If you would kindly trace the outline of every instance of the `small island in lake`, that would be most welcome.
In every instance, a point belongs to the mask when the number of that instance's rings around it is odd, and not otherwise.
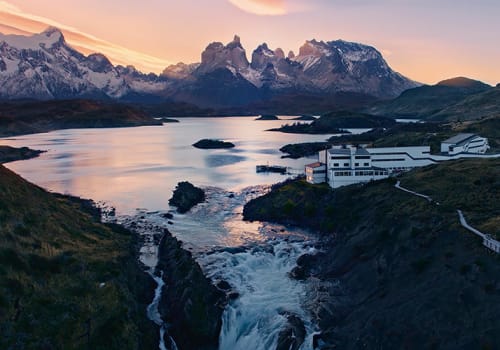
[[[163,123],[179,123],[179,120],[171,118],[163,117],[161,118],[159,118],[157,119]]]
[[[220,140],[212,139],[203,139],[193,144],[194,147],[202,149],[217,149],[232,148],[236,146],[233,143]]]
[[[261,116],[255,119],[255,120],[262,121],[277,120],[281,120],[275,115],[261,115]]]
[[[173,193],[173,197],[169,199],[169,204],[173,206],[177,207],[177,211],[182,214],[187,212],[194,206],[204,201],[205,199],[205,193],[202,189],[197,187],[186,181],[178,183]]]

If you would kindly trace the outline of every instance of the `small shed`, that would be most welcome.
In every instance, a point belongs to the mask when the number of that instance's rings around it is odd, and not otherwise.
[[[324,163],[318,162],[314,162],[316,163],[307,164],[305,167],[306,181],[309,183],[313,184],[317,184],[326,182],[326,166]]]

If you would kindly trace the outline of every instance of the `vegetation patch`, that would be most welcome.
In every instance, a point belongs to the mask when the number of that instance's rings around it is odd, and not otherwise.
[[[141,271],[137,262],[137,237],[128,231],[101,224],[96,218],[93,211],[87,212],[88,201],[53,195],[25,181],[10,171],[0,166],[0,235],[0,347],[4,349],[75,349],[94,348],[124,349],[153,348],[157,343],[157,332],[154,325],[146,317],[145,308],[152,298],[153,289],[151,278]]]

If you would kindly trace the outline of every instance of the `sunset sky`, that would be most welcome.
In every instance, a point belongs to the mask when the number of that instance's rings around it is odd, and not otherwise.
[[[201,53],[208,43],[215,41],[229,42],[235,33],[239,35],[250,59],[252,50],[265,41],[272,48],[281,47],[285,52],[298,50],[305,40],[315,39],[327,41],[341,39],[372,45],[380,50],[392,68],[411,78],[424,83],[435,83],[440,80],[459,75],[474,78],[493,84],[500,82],[500,1],[496,0],[200,0],[45,0],[0,0],[0,33],[28,33],[39,32],[49,25],[62,28],[69,43],[86,53],[97,51],[106,54],[115,64],[131,64],[144,71],[160,72],[169,64],[181,61],[188,63],[200,61]]]

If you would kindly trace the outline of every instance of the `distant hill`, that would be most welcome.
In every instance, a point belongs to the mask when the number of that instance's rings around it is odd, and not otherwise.
[[[5,136],[45,132],[58,129],[81,128],[122,127],[148,125],[162,125],[161,121],[155,120],[136,108],[121,104],[109,102],[89,100],[55,100],[53,101],[21,101],[0,103],[0,137]]]
[[[297,122],[293,124],[284,125],[279,128],[271,129],[273,131],[279,131],[287,133],[318,134],[324,134],[341,133],[343,129],[354,128],[376,128],[393,126],[396,122],[393,119],[362,113],[346,111],[341,111],[337,112],[331,112],[321,116],[310,123],[303,123]]]
[[[433,120],[478,119],[500,111],[500,99],[495,99],[500,89],[475,80],[461,77],[445,80],[433,86],[423,86],[407,90],[398,97],[392,100],[377,103],[366,110],[368,113],[393,117],[412,117]],[[467,101],[470,97],[473,101]]]
[[[500,87],[498,86],[467,96],[461,100],[442,109],[438,112],[433,114],[429,119],[434,120],[469,120],[485,118],[500,115]]]

